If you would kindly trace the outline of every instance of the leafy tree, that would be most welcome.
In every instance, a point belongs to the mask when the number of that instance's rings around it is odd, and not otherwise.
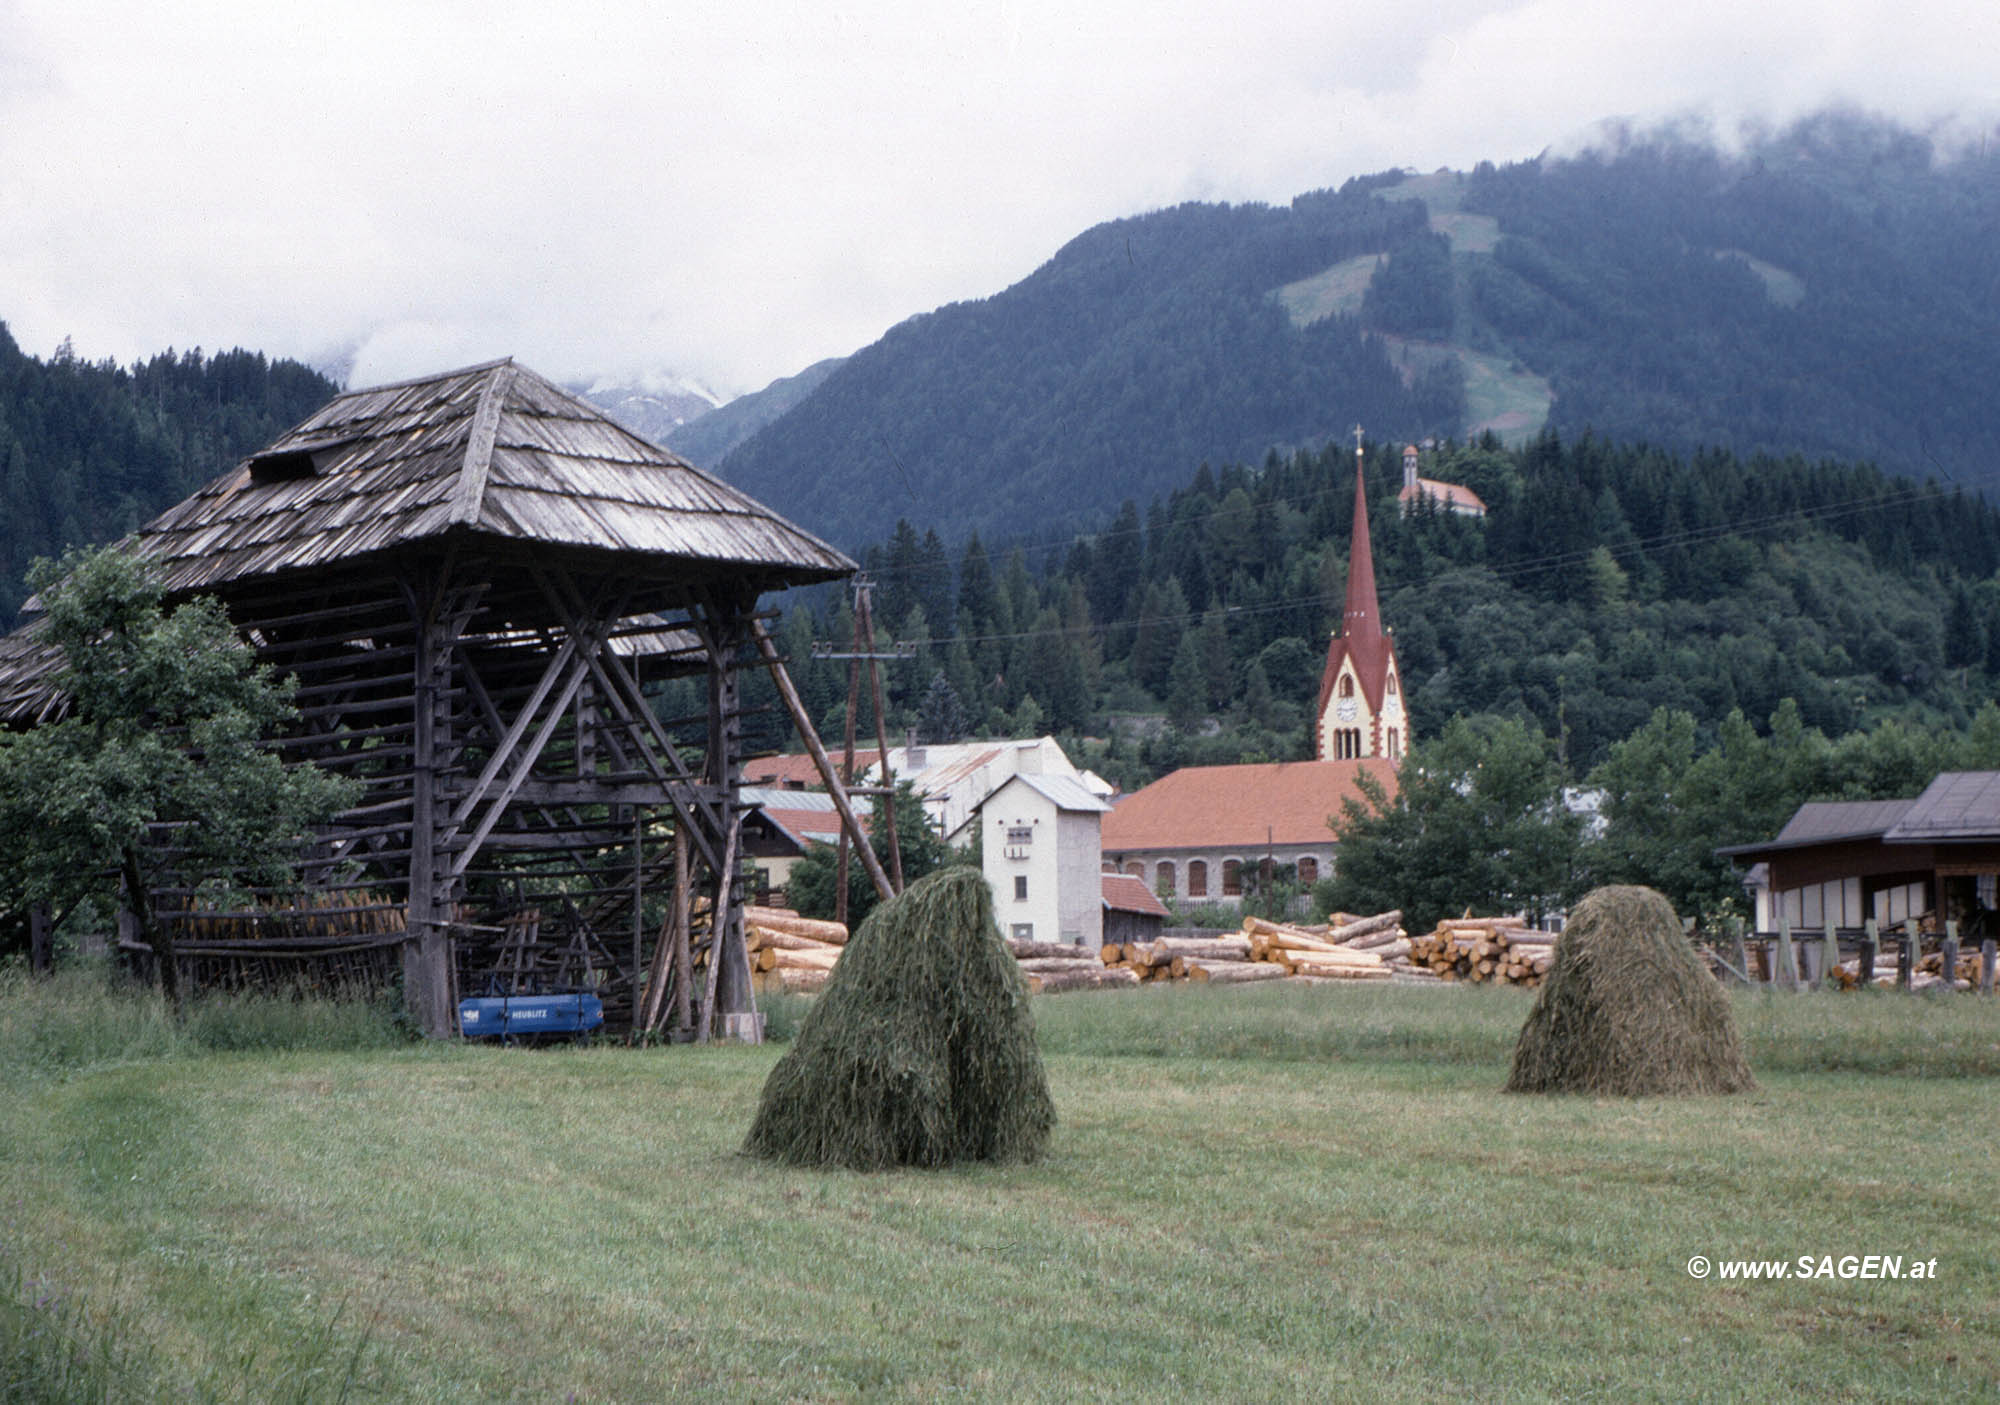
[[[1582,820],[1564,806],[1560,771],[1550,741],[1515,718],[1455,718],[1437,739],[1414,746],[1400,771],[1398,793],[1391,799],[1372,777],[1360,778],[1366,802],[1345,801],[1342,815],[1329,817],[1340,838],[1335,876],[1316,887],[1316,897],[1328,910],[1375,911],[1401,907],[1410,930],[1428,930],[1440,918],[1471,908],[1483,912],[1524,911],[1533,918],[1566,902],[1580,891],[1582,877],[1578,862]]]
[[[177,1004],[180,996],[170,928],[158,920],[152,894],[170,872],[198,893],[220,895],[250,884],[282,885],[292,880],[291,844],[354,800],[358,783],[283,763],[267,739],[294,716],[288,680],[276,679],[232,628],[220,604],[206,597],[166,610],[160,588],[142,563],[112,548],[37,563],[29,581],[43,596],[46,638],[64,657],[55,681],[70,703],[63,719],[0,740],[0,897],[17,906],[44,904],[64,911],[87,897],[124,902],[157,955],[162,987]]]
[[[946,844],[908,780],[897,782],[894,800],[897,831],[906,885],[962,858],[962,854]],[[834,846],[815,842],[793,866],[786,884],[787,901],[803,915],[831,919],[836,911],[838,852]],[[880,899],[862,863],[850,856],[848,879],[848,920],[850,929],[859,925]],[[869,843],[886,870],[889,862],[883,797],[874,800]]]

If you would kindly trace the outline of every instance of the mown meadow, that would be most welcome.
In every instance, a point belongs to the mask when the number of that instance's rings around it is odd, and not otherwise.
[[[1035,1012],[1060,1120],[1049,1156],[1033,1165],[865,1175],[779,1168],[738,1154],[776,1047],[523,1049],[409,1044],[382,1009],[223,1001],[176,1024],[148,1000],[76,978],[0,991],[0,1398],[189,1400],[1138,1399],[1298,1400],[1844,1398],[1929,1400],[2000,1395],[2000,1167],[1992,1153],[2000,1005],[1975,997],[1739,995],[1736,1006],[1760,1088],[1741,1097],[1640,1100],[1517,1097],[1498,1091],[1530,997],[1509,989],[1158,989],[1039,998]],[[1872,1254],[1937,1260],[1936,1280],[1724,1281],[1689,1277],[1687,1260]]]

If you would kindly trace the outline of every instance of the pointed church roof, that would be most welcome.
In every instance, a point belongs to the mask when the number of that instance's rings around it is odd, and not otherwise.
[[[1350,658],[1371,711],[1380,714],[1393,646],[1382,629],[1374,573],[1363,468],[1357,454],[1354,522],[1341,631],[1330,643],[1320,688],[1316,715],[1323,716],[1344,661]]]
[[[509,359],[410,381],[343,393],[299,426],[139,530],[133,549],[158,564],[170,595],[273,572],[317,568],[453,533],[744,569],[764,588],[835,578],[855,569],[844,555],[731,487],[614,423],[604,413]]]

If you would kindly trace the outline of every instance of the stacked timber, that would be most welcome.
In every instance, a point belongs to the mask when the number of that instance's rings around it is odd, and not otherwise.
[[[844,924],[803,917],[791,910],[754,906],[744,908],[745,944],[753,974],[753,987],[760,993],[775,991],[815,992],[824,987],[850,934]]]
[[[1386,951],[1393,950],[1393,939],[1378,949],[1364,949],[1348,944],[1359,938],[1374,938],[1384,931],[1395,933],[1400,912],[1384,914],[1358,923],[1336,924],[1317,930],[1273,922],[1252,916],[1245,919],[1244,928],[1252,943],[1252,960],[1281,967],[1287,975],[1322,980],[1388,980],[1393,974]]]
[[[1414,973],[1409,959],[1409,939],[1400,926],[1399,910],[1362,918],[1337,913],[1334,922],[1308,926],[1246,916],[1242,930],[1203,937],[1165,937],[1141,943],[1106,943],[1098,954],[1104,970],[1124,972],[1126,983],[1178,981],[1212,984],[1251,983],[1287,979],[1303,983],[1382,980],[1430,980],[1428,973]]]
[[[1442,980],[1519,985],[1537,987],[1548,971],[1556,938],[1553,934],[1534,930],[1515,917],[1468,918],[1442,920],[1434,931],[1411,941],[1410,959]]]

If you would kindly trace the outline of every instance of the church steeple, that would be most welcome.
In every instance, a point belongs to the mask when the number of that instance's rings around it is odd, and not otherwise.
[[[1407,734],[1393,641],[1384,631],[1379,612],[1367,508],[1362,430],[1357,425],[1355,509],[1341,630],[1330,642],[1320,690],[1316,732],[1319,759],[1382,757],[1400,760]]]

